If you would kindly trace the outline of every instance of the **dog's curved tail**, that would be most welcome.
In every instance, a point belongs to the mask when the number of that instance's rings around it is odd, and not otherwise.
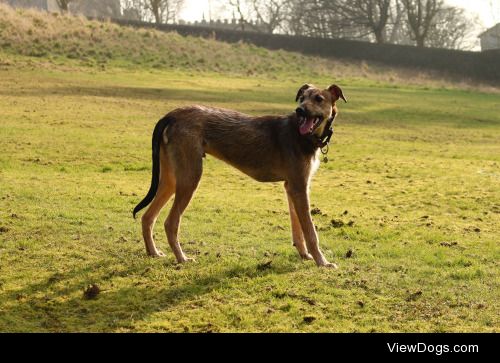
[[[160,147],[162,139],[162,136],[166,128],[173,122],[173,118],[168,115],[163,118],[157,123],[153,132],[152,141],[152,176],[151,185],[149,190],[145,198],[134,208],[133,213],[134,219],[136,218],[136,214],[150,204],[153,200],[155,198],[159,183],[160,173]]]

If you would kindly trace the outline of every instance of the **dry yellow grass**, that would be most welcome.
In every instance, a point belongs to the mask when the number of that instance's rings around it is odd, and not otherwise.
[[[401,68],[392,68],[367,62],[352,62],[306,56],[297,53],[282,51],[272,51],[244,43],[230,44],[214,40],[194,37],[183,37],[174,32],[167,33],[152,29],[137,29],[106,22],[91,21],[83,17],[65,14],[41,12],[33,9],[14,9],[4,4],[0,4],[0,50],[7,53],[33,57],[37,63],[49,63],[54,67],[67,67],[69,58],[74,60],[74,65],[104,69],[109,66],[134,67],[161,69],[203,71],[250,76],[262,75],[272,79],[282,78],[302,80],[316,78],[322,76],[332,79],[357,79],[378,84],[409,85],[466,89],[477,89],[489,92],[497,91],[494,87],[466,80],[445,78],[438,73]],[[16,60],[22,63],[27,60]]]

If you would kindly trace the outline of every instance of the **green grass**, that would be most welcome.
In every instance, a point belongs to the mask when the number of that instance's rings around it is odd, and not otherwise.
[[[157,242],[169,255],[163,260],[146,258],[138,222],[131,219],[131,210],[147,191],[150,175],[150,133],[156,121],[169,110],[185,104],[198,103],[234,108],[251,114],[282,113],[292,111],[297,82],[219,76],[214,74],[114,69],[108,72],[45,70],[42,66],[33,70],[10,67],[0,72],[0,107],[2,111],[0,155],[0,331],[327,331],[331,332],[410,331],[498,331],[499,190],[500,168],[500,102],[499,95],[452,90],[384,87],[340,81],[350,102],[343,106],[329,158],[313,179],[312,204],[326,214],[314,217],[326,255],[341,266],[337,271],[316,268],[313,263],[301,263],[291,245],[285,196],[281,184],[259,184],[211,157],[206,160],[201,185],[183,220],[180,237],[188,254],[197,258],[197,263],[177,266],[166,244],[161,222],[156,229]],[[84,288],[97,283],[102,291],[95,300],[84,300]],[[332,228],[331,219],[355,222],[352,227]],[[331,79],[314,79],[316,84],[329,85]],[[349,249],[353,250],[352,259],[344,257]],[[271,260],[270,269],[261,267]]]

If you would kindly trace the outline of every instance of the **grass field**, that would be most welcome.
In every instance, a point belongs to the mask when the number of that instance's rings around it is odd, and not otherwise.
[[[0,155],[1,210],[0,215],[0,331],[498,331],[499,190],[500,168],[500,98],[496,95],[447,90],[383,87],[341,82],[351,102],[343,107],[328,164],[323,164],[313,181],[312,203],[324,213],[314,217],[326,255],[341,266],[339,271],[324,270],[300,261],[290,243],[285,195],[280,184],[258,184],[209,156],[200,188],[182,223],[181,237],[187,253],[197,258],[197,263],[178,267],[170,254],[163,260],[145,258],[139,223],[131,218],[131,210],[147,191],[150,175],[150,133],[157,119],[176,106],[195,102],[238,109],[253,114],[290,112],[297,83],[198,74],[115,70],[109,72],[25,70],[9,69],[0,72],[0,107],[2,111]],[[96,299],[84,300],[84,289],[94,283],[102,290]],[[168,250],[160,222],[156,234],[162,248]],[[355,222],[352,226],[334,227],[331,221]],[[332,80],[316,79],[315,83],[328,85]]]
[[[5,48],[0,57],[0,331],[209,332],[499,332],[500,128],[500,94],[449,87],[408,85],[403,82],[340,76],[341,72],[311,72],[304,76],[276,73],[275,77],[218,72],[188,68],[159,68],[142,64],[108,64],[105,68],[71,59],[32,58]],[[148,190],[150,178],[150,136],[156,121],[174,107],[196,103],[232,108],[255,115],[288,113],[295,108],[293,100],[298,87],[307,81],[326,86],[335,81],[342,86],[350,102],[342,106],[329,158],[313,179],[312,204],[318,211],[314,218],[327,259],[340,265],[340,270],[318,269],[313,262],[301,262],[291,244],[285,193],[281,184],[259,184],[209,156],[205,162],[202,183],[184,217],[180,235],[184,250],[198,262],[180,266],[169,251],[161,222],[156,226],[156,241],[167,254],[167,259],[147,259],[140,233],[140,222],[132,219],[131,210]],[[98,285],[101,292],[92,298],[84,293],[90,284]]]

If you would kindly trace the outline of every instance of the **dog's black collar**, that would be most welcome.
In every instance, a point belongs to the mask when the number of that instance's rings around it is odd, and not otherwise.
[[[334,124],[335,116],[337,115],[332,115],[328,120],[322,135],[318,137],[314,135],[314,140],[317,147],[321,149],[322,154],[326,155],[328,153],[329,149],[329,144],[334,133]]]

